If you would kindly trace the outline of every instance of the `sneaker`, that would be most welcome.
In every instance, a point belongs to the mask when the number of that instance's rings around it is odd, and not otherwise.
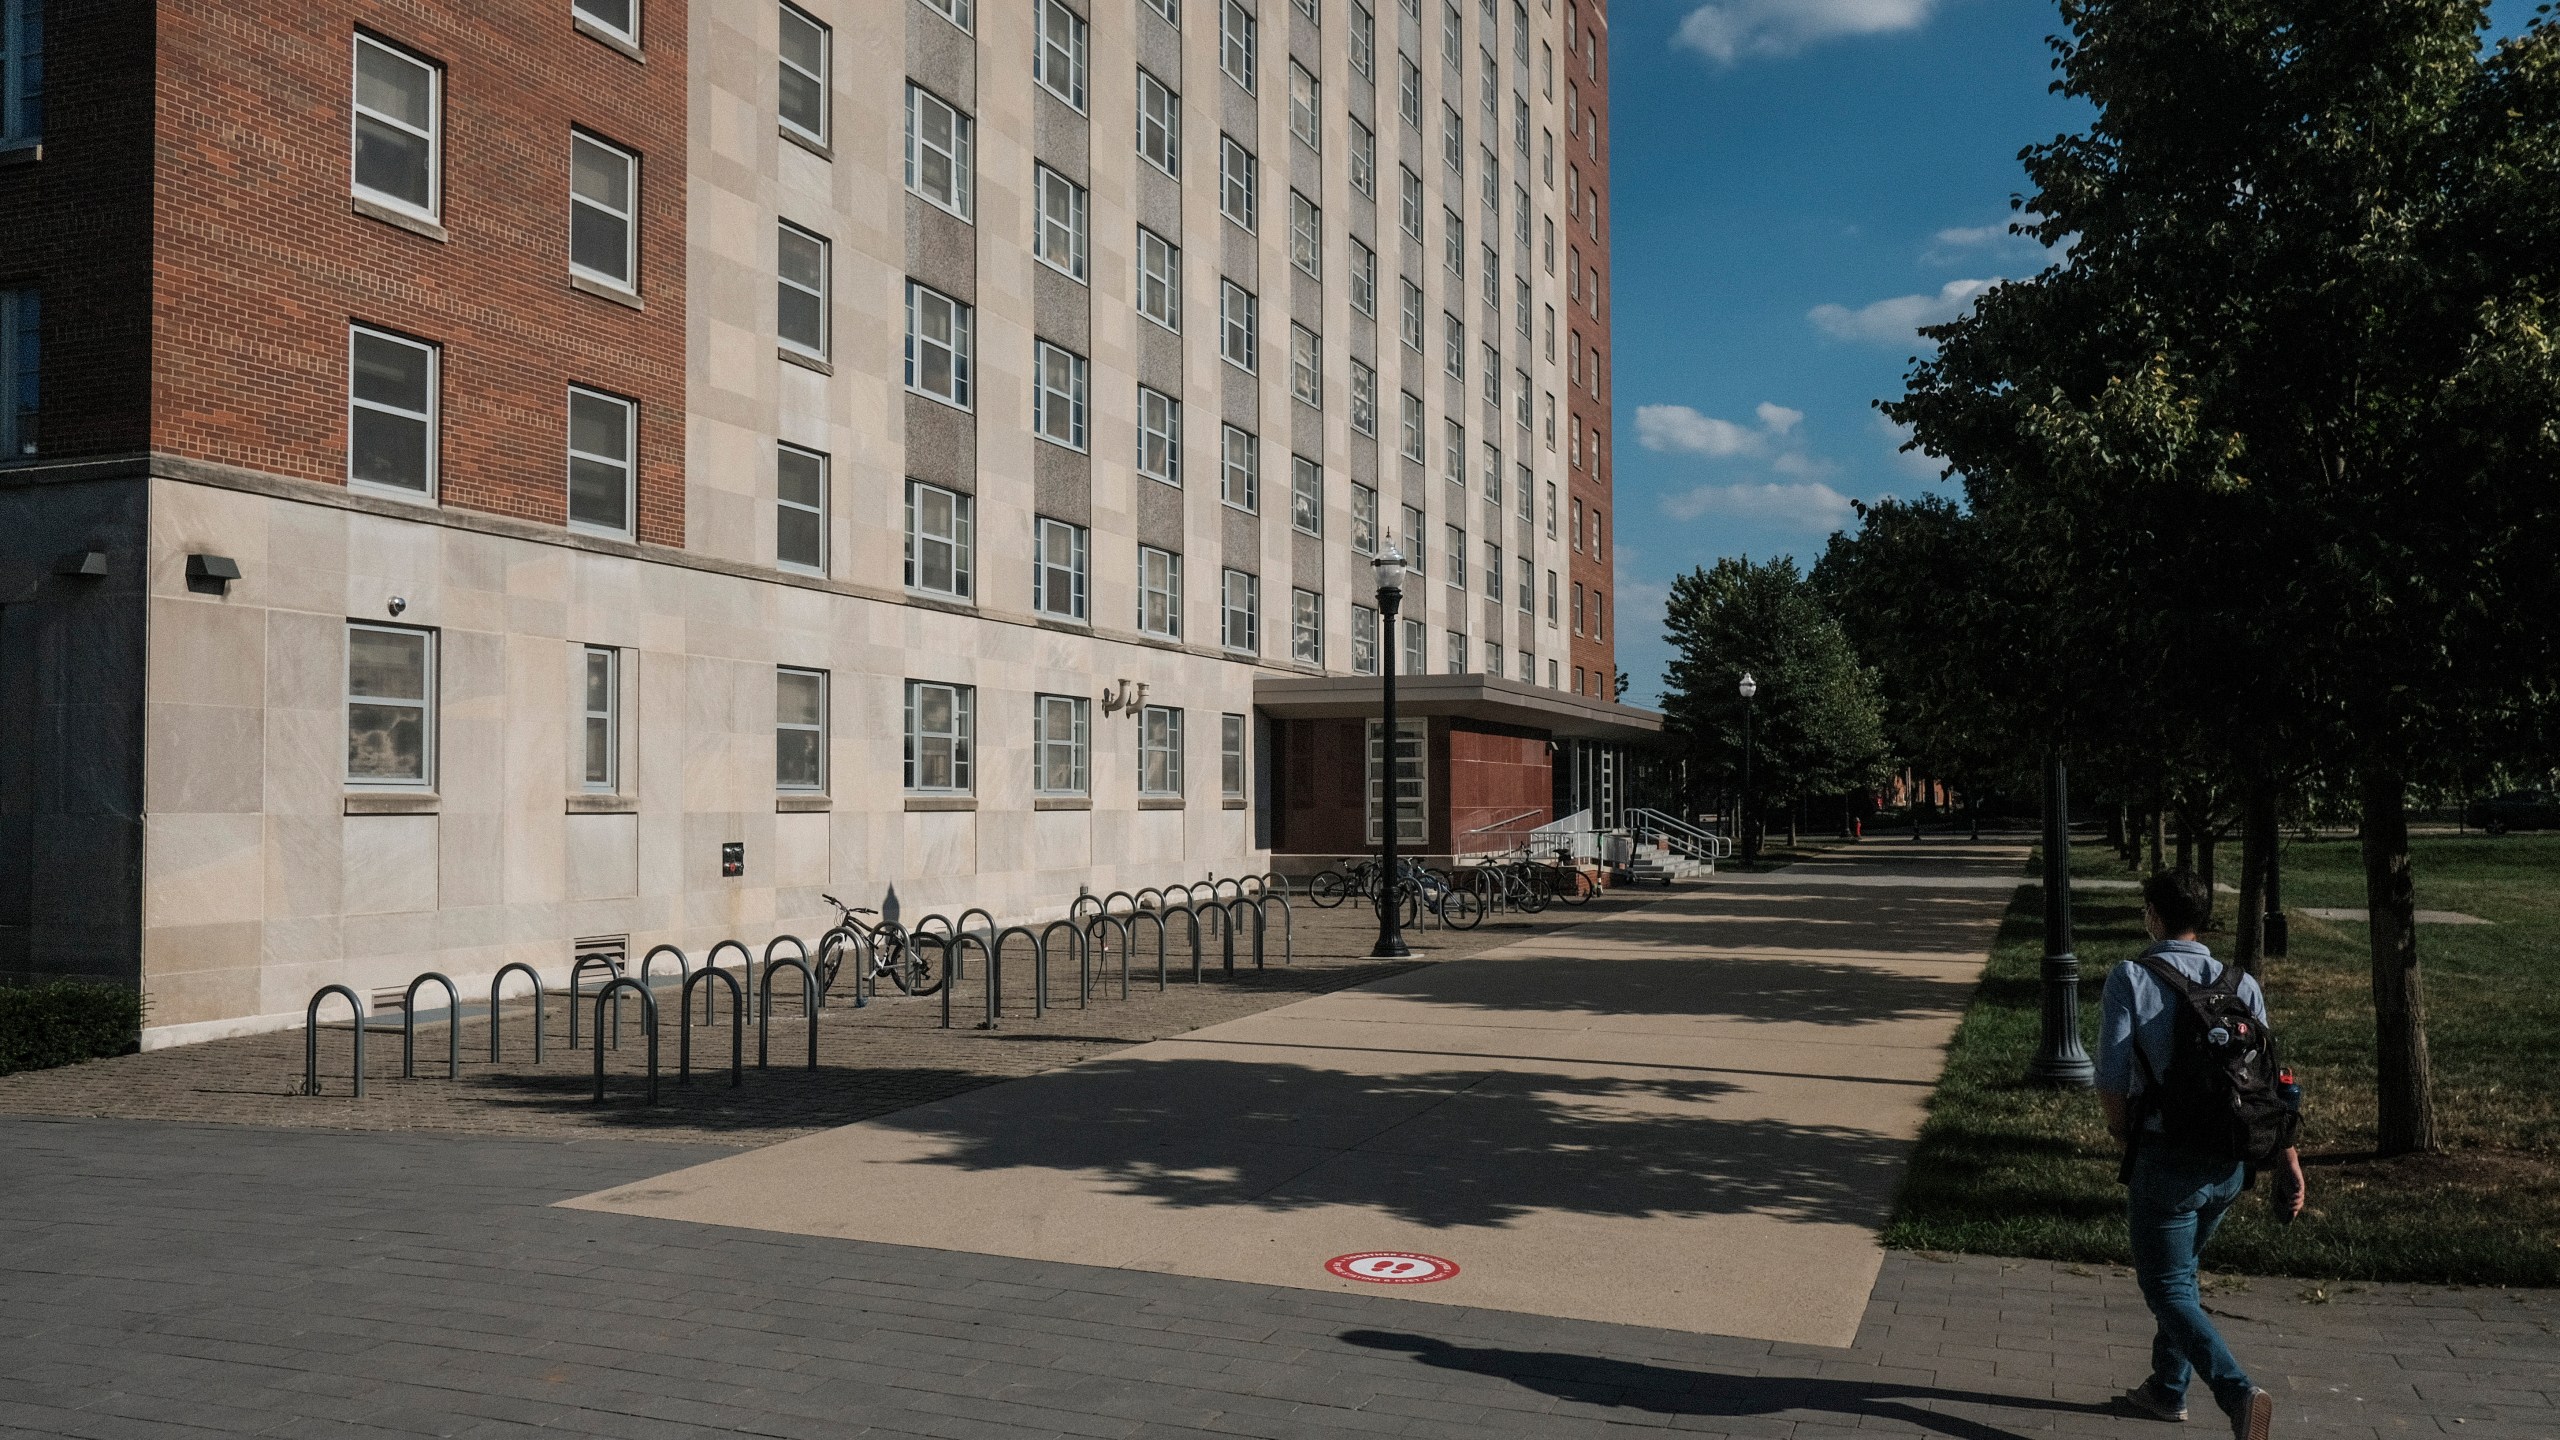
[[[2274,1409],[2272,1394],[2262,1389],[2252,1388],[2242,1405],[2231,1412],[2234,1440],[2269,1440]]]
[[[2151,1380],[2146,1380],[2143,1384],[2125,1392],[2117,1398],[2120,1406],[2137,1414],[2165,1422],[2182,1423],[2188,1419],[2188,1411],[2182,1399],[2171,1398]]]

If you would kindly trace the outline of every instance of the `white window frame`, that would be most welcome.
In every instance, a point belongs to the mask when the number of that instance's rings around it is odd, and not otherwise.
[[[621,651],[612,647],[586,645],[581,647],[578,705],[580,715],[578,771],[582,790],[592,793],[617,793],[620,786],[621,758],[620,717]],[[601,775],[597,773],[597,759],[601,758]]]
[[[1047,165],[1035,165],[1035,258],[1081,283],[1088,279],[1087,191]]]
[[[1087,450],[1088,395],[1088,365],[1085,357],[1044,339],[1035,341],[1033,375],[1033,433],[1041,440],[1081,452]]]
[[[1221,278],[1221,355],[1226,361],[1250,374],[1258,371],[1258,297],[1233,282]]]
[[[1356,74],[1374,83],[1375,22],[1373,12],[1362,0],[1349,0],[1350,28],[1348,43],[1349,63]]]
[[[625,42],[635,48],[641,45],[640,31],[642,16],[643,0],[626,0],[631,17],[628,25],[618,25],[598,13],[592,7],[592,0],[572,0],[573,15],[591,26]]]
[[[1258,513],[1259,436],[1228,423],[1221,428],[1221,500],[1224,505],[1251,513]]]
[[[1243,799],[1247,792],[1248,772],[1246,750],[1246,716],[1236,713],[1223,713],[1221,717],[1221,793],[1223,798]]]
[[[904,743],[901,784],[905,793],[928,795],[967,795],[973,793],[975,686],[909,679],[905,682]],[[922,769],[920,750],[926,741],[940,740],[949,746],[950,784],[937,786],[919,784]],[[928,690],[947,692],[951,719],[949,729],[928,733],[920,729],[923,693]]]
[[[1382,843],[1384,814],[1392,807],[1398,826],[1398,843],[1419,852],[1428,842],[1429,808],[1427,721],[1422,719],[1400,719],[1397,726],[1395,765],[1388,765],[1384,744],[1383,720],[1367,720],[1364,750],[1364,821],[1368,844]],[[1411,788],[1399,794],[1392,806],[1384,803],[1384,787],[1390,768]],[[1407,621],[1409,631],[1421,622]]]
[[[441,346],[373,326],[352,323],[349,328],[348,369],[348,441],[347,478],[350,489],[428,503],[437,503],[440,491],[440,408]],[[424,490],[415,490],[396,484],[363,478],[356,474],[355,411],[365,410],[424,423]],[[408,411],[388,402],[360,398],[356,392],[356,345],[362,336],[420,351],[426,358],[426,411]]]
[[[638,153],[582,130],[572,129],[571,202],[572,257],[569,268],[574,275],[627,292],[636,292],[641,164]],[[577,217],[581,208],[621,227],[622,245],[620,273],[597,269],[574,258]],[[582,146],[620,163],[627,200],[626,208],[616,212],[608,198],[583,195],[577,190],[578,150]]]
[[[1503,549],[1495,540],[1489,539],[1483,541],[1484,556],[1482,570],[1484,578],[1483,591],[1489,601],[1493,602],[1497,608],[1504,599],[1505,559]]]
[[[1138,70],[1137,93],[1136,147],[1140,157],[1170,176],[1179,178],[1181,116],[1180,95],[1143,67]]]
[[[1258,22],[1254,12],[1239,0],[1222,0],[1220,16],[1219,56],[1221,70],[1248,94],[1256,93],[1256,74],[1258,66]]]
[[[1324,645],[1322,598],[1320,593],[1293,587],[1292,596],[1292,657],[1297,663],[1321,667],[1323,663]]]
[[[1182,416],[1180,399],[1143,385],[1138,387],[1136,469],[1144,477],[1179,488],[1181,483]]]
[[[974,117],[919,84],[908,82],[904,182],[908,192],[964,221],[974,221]],[[944,159],[951,179],[951,193],[947,196],[935,194],[925,179],[925,160],[929,154]],[[935,144],[927,138],[925,123],[937,113],[947,118],[952,142],[947,146]]]
[[[831,478],[831,457],[826,452],[778,441],[776,468],[776,563],[780,568],[798,573],[822,575],[827,574],[831,537],[829,533]],[[813,517],[819,547],[814,562],[787,557],[782,552],[782,520],[785,512]],[[817,501],[814,505],[788,497],[783,490],[781,478],[785,457],[795,457],[815,465]]]
[[[1086,108],[1086,72],[1088,23],[1062,0],[1039,0],[1034,22],[1034,80],[1080,114]]]
[[[1221,648],[1233,653],[1258,654],[1259,630],[1258,575],[1230,568],[1222,571],[1221,602]]]
[[[1291,523],[1295,530],[1314,536],[1323,534],[1323,474],[1320,462],[1294,453],[1291,458]]]
[[[1444,206],[1444,265],[1454,276],[1462,280],[1466,272],[1465,221],[1455,208]]]
[[[1407,460],[1419,464],[1425,460],[1423,438],[1424,414],[1421,399],[1409,390],[1401,393],[1401,437],[1400,452]]]
[[[777,264],[775,269],[777,292],[785,288],[816,299],[820,332],[817,346],[812,347],[805,341],[784,334],[777,318],[777,343],[786,350],[824,362],[828,358],[832,337],[832,248],[829,239],[787,220],[777,220]],[[814,288],[787,273],[780,260],[786,233],[815,245],[818,253],[818,283]]]
[[[1044,516],[1034,517],[1033,607],[1037,614],[1082,623],[1090,617],[1090,532],[1086,527]],[[1063,579],[1069,604],[1063,609],[1051,605],[1054,582]]]
[[[1465,322],[1454,313],[1444,311],[1444,372],[1450,379],[1463,381],[1466,375],[1467,347]]]
[[[350,75],[350,127],[349,172],[351,193],[368,201],[432,223],[440,221],[442,193],[444,66],[361,31],[354,33]],[[367,187],[356,179],[356,152],[362,124],[367,120],[427,141],[427,201],[424,207],[405,197]],[[406,120],[368,107],[362,102],[361,69],[367,49],[425,71],[428,76],[429,121],[424,131]]]
[[[1375,368],[1356,358],[1349,360],[1350,423],[1356,433],[1374,437],[1376,433],[1377,381]]]
[[[1177,29],[1180,29],[1179,10],[1179,0],[1145,0],[1148,7]]]
[[[1322,209],[1294,187],[1290,192],[1290,251],[1292,263],[1309,277],[1321,280],[1323,261]]]
[[[1444,576],[1444,584],[1462,591],[1467,588],[1468,559],[1467,532],[1458,525],[1444,523],[1444,536],[1449,569]]]
[[[1230,135],[1221,133],[1219,212],[1251,234],[1258,229],[1258,156]]]
[[[1318,409],[1322,408],[1323,390],[1322,340],[1318,333],[1292,321],[1291,330],[1291,393],[1296,402]]]
[[[345,787],[354,790],[432,791],[436,783],[438,764],[438,632],[428,628],[350,621],[346,625],[341,675],[343,702],[341,709],[347,740],[353,742],[355,705],[364,704],[418,711],[420,728],[419,775],[412,777],[357,776],[350,762],[344,773]],[[367,694],[354,689],[353,636],[358,632],[374,632],[417,637],[420,643],[419,694],[418,698]]]
[[[1427,521],[1423,509],[1406,504],[1402,509],[1404,528],[1402,535],[1402,549],[1405,556],[1408,571],[1417,578],[1427,575]]]
[[[1349,164],[1350,183],[1355,192],[1374,200],[1376,191],[1377,160],[1375,132],[1355,115],[1349,118],[1350,147]]]
[[[1378,613],[1374,608],[1356,603],[1352,606],[1351,641],[1351,672],[1360,675],[1375,675],[1379,673],[1379,636]]]
[[[635,532],[637,516],[638,436],[639,405],[635,400],[586,386],[572,385],[568,387],[564,482],[564,508],[568,528],[574,532],[628,538]],[[619,468],[621,476],[621,494],[625,523],[617,526],[577,517],[575,474],[581,460],[591,465]],[[577,448],[575,414],[580,401],[617,408],[621,412],[624,455],[617,457]]]
[[[1409,167],[1399,163],[1400,199],[1400,225],[1407,235],[1418,241],[1423,238],[1423,188],[1420,175]]]
[[[1535,568],[1532,558],[1526,555],[1520,555],[1515,559],[1517,608],[1523,615],[1534,615],[1536,607]]]
[[[973,409],[973,307],[911,279],[907,283],[907,329],[904,352],[905,388],[965,411]],[[921,351],[929,347],[948,356],[953,385],[950,394],[935,390],[919,382]],[[925,318],[937,310],[947,313],[951,337],[948,343],[927,337],[921,329]]]
[[[1374,318],[1376,311],[1376,298],[1378,263],[1375,250],[1355,235],[1350,237],[1349,298],[1354,311]]]
[[[906,485],[905,546],[905,588],[911,592],[966,602],[974,599],[974,497],[910,478]],[[924,547],[931,545],[948,549],[953,583],[947,590],[924,583]],[[950,501],[951,524],[945,531],[929,532],[922,528],[926,506],[921,501],[940,496]]]
[[[1417,63],[1409,56],[1399,51],[1398,109],[1401,117],[1409,127],[1419,130],[1421,122],[1421,71]]]
[[[1378,551],[1379,498],[1377,488],[1354,481],[1350,487],[1350,540],[1352,551],[1363,556],[1374,556]]]
[[[1405,662],[1403,673],[1417,675],[1427,673],[1427,626],[1421,618],[1405,618],[1403,622],[1402,653]]]
[[[1288,124],[1290,132],[1312,152],[1321,154],[1322,85],[1314,74],[1292,58],[1288,68]]]
[[[1446,673],[1457,675],[1470,673],[1468,650],[1468,637],[1465,631],[1453,630],[1446,631]]]
[[[816,86],[820,102],[819,126],[814,130],[791,118],[777,105],[777,123],[785,131],[824,149],[831,144],[832,120],[832,28],[814,16],[785,0],[778,0],[778,26],[793,17],[815,30],[819,38],[819,69],[815,72],[789,58],[787,47],[777,46],[777,64]],[[955,0],[964,6],[969,0]]]
[[[827,794],[831,763],[830,748],[831,688],[829,672],[813,668],[783,665],[776,667],[777,703],[775,722],[777,764],[775,782],[777,794]],[[817,773],[813,781],[794,780],[787,782],[782,778],[780,737],[786,733],[815,733]],[[782,720],[780,708],[781,685],[785,677],[815,680],[818,718],[814,724]]]
[[[1180,797],[1184,792],[1183,755],[1183,711],[1175,707],[1151,705],[1141,708],[1138,731],[1139,745],[1138,794],[1154,798]]]
[[[1137,308],[1142,315],[1169,331],[1180,333],[1182,275],[1179,246],[1141,225],[1138,229],[1137,254],[1138,278]]]
[[[1182,555],[1144,544],[1139,546],[1139,590],[1137,627],[1141,633],[1177,641],[1181,636],[1182,606]]]
[[[1091,747],[1090,699],[1083,697],[1038,693],[1033,698],[1032,788],[1035,796],[1089,796]],[[1064,768],[1063,784],[1059,783],[1058,769]]]
[[[1426,347],[1425,316],[1426,302],[1423,290],[1407,277],[1401,277],[1399,332],[1403,344],[1417,354],[1423,353]]]

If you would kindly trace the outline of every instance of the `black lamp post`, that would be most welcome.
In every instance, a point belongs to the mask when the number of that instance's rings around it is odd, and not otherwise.
[[[1742,858],[1746,868],[1756,860],[1757,848],[1756,828],[1752,822],[1751,785],[1750,776],[1753,753],[1753,703],[1758,687],[1755,679],[1746,671],[1739,683],[1739,693],[1745,704],[1745,746],[1737,808],[1742,829]]]
[[[2040,1041],[2026,1078],[2032,1083],[2054,1086],[2086,1087],[2094,1082],[2094,1066],[2082,1043],[2079,1021],[2079,964],[2074,949],[2069,886],[2069,837],[2067,772],[2059,745],[2048,750],[2044,826],[2045,951],[2041,965],[2042,1007]]]
[[[1392,540],[1374,560],[1380,621],[1383,686],[1382,715],[1382,761],[1383,817],[1380,852],[1379,930],[1371,958],[1405,958],[1411,953],[1401,934],[1401,902],[1398,846],[1401,812],[1399,735],[1396,708],[1396,623],[1402,595],[1401,580],[1407,564]]]

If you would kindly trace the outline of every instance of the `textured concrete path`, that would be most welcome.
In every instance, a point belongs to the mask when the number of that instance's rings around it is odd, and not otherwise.
[[[571,1203],[633,1215],[1320,1290],[1374,1289],[1327,1273],[1328,1257],[1369,1250],[1422,1252],[1457,1262],[1456,1277],[1394,1292],[1408,1300],[1821,1345],[1846,1346],[1858,1330],[1882,1255],[1875,1238],[1949,1036],[1978,976],[2024,852],[1997,846],[1900,850],[1878,845],[1738,883],[1723,879],[1612,919],[1288,1005],[1089,1062],[600,1192]]]

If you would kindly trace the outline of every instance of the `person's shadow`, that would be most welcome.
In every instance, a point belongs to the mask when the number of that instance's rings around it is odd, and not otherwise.
[[[1690,1416],[1763,1416],[1795,1411],[1896,1420],[1956,1440],[2019,1440],[2015,1432],[1928,1408],[1920,1402],[1950,1401],[2097,1416],[2119,1414],[2111,1404],[2079,1404],[2029,1396],[2011,1396],[1872,1381],[1720,1374],[1559,1352],[1470,1347],[1420,1335],[1372,1330],[1344,1331],[1344,1342],[1373,1349],[1405,1352],[1426,1365],[1495,1377],[1570,1402]]]

